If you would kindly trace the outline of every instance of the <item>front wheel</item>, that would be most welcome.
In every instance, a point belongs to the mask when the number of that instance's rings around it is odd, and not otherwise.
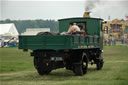
[[[101,70],[103,66],[103,62],[104,64],[103,59],[100,60],[99,59],[96,65],[97,69],[97,70]]]

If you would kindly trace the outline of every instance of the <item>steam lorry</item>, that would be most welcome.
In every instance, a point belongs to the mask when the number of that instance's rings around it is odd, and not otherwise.
[[[87,33],[83,33],[83,31],[69,35],[62,35],[49,32],[41,32],[36,35],[32,35],[28,36],[22,35],[19,36],[19,49],[23,49],[24,51],[28,50],[32,50],[31,55],[31,56],[35,56],[33,58],[34,66],[37,71],[39,74],[40,75],[48,74],[53,70],[59,68],[64,68],[64,67],[69,70],[71,70],[77,75],[81,76],[87,73],[88,65],[90,62],[93,66],[93,64],[96,64],[96,68],[99,70],[102,69],[104,61],[103,60],[103,41],[102,26],[103,20],[99,18],[78,17],[73,18],[59,19],[59,33],[61,33],[67,31],[70,23],[76,23],[81,29],[82,30],[83,30]]]

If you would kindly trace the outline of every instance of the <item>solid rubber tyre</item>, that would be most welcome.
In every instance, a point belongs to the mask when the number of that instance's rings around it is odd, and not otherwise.
[[[85,56],[82,60],[81,64],[75,64],[74,69],[73,71],[76,75],[81,76],[87,73],[88,65],[88,60]]]
[[[102,60],[98,60],[97,65],[96,63],[97,70],[101,70],[103,66],[103,58]]]
[[[40,74],[38,75],[45,75],[46,73],[46,75],[50,73],[52,70],[52,68],[51,63],[45,62],[45,59],[40,58],[38,57],[34,57],[34,67],[38,70],[36,71]],[[46,63],[50,64],[49,65],[48,67]]]

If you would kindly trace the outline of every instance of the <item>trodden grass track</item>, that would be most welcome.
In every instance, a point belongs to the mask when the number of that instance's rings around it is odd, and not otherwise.
[[[86,75],[82,76],[75,76],[75,74],[71,71],[63,69],[60,69],[54,70],[48,75],[40,76],[36,71],[33,66],[33,57],[30,56],[30,51],[28,52],[23,52],[17,48],[0,48],[0,85],[128,85],[128,46],[117,46],[107,47],[108,46],[104,47],[104,66],[102,70],[96,70],[96,66],[94,65],[89,65],[88,72]]]

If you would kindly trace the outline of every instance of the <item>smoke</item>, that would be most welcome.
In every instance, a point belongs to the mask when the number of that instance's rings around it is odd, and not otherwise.
[[[96,7],[96,4],[100,3],[100,0],[87,0],[85,3],[85,11],[90,11]]]
[[[113,18],[114,19],[118,18],[119,19],[126,19],[125,15],[126,16],[127,15],[128,17],[128,8],[127,10],[128,6],[128,1],[118,1],[110,0],[112,1],[108,0],[100,0],[100,2],[96,3],[95,4],[94,8],[91,9],[91,13],[92,11],[91,16],[91,17],[100,18],[104,18],[104,20],[108,20],[109,15],[112,21]]]

